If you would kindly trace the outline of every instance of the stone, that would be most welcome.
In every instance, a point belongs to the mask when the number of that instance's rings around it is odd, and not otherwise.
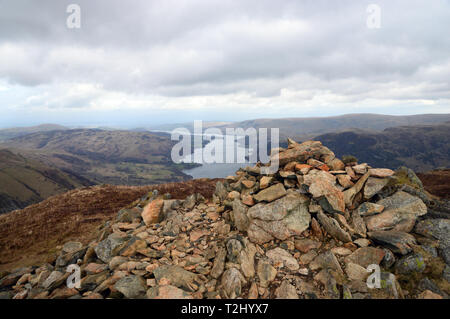
[[[193,299],[193,296],[189,293],[177,287],[170,285],[163,285],[151,288],[147,291],[146,295],[148,299]]]
[[[414,253],[409,255],[408,255],[401,258],[395,263],[395,269],[397,273],[402,274],[422,273],[425,270],[426,266],[425,260],[421,254]]]
[[[340,159],[336,158],[335,158],[330,161],[326,162],[326,164],[332,169],[330,170],[337,171],[343,170],[345,169],[345,165]]]
[[[259,203],[248,209],[247,215],[250,219],[250,225],[247,231],[250,240],[255,243],[262,244],[274,238],[285,240],[289,237],[295,235],[299,235],[309,227],[311,217],[308,211],[309,200],[306,196],[296,193],[290,193],[284,197],[268,204]]]
[[[418,299],[443,299],[443,297],[441,295],[434,293],[433,292],[429,290],[426,290],[424,291],[418,295]]]
[[[299,299],[297,292],[294,286],[290,284],[287,280],[284,280],[281,284],[276,290],[275,293],[276,299]]]
[[[222,273],[223,273],[225,264],[225,260],[227,252],[225,248],[220,248],[214,260],[213,268],[212,268],[211,272],[211,276],[216,279],[219,278]]]
[[[265,176],[263,176],[260,181],[260,189],[267,189],[265,188],[269,187],[273,180],[273,177]]]
[[[384,210],[384,206],[382,205],[377,204],[368,202],[364,202],[357,208],[357,212],[363,217],[365,217],[375,215],[380,213]]]
[[[335,212],[345,212],[345,207],[344,196],[342,192],[333,185],[329,180],[320,175],[318,175],[311,184],[308,191],[319,203],[325,211],[332,213]]]
[[[375,195],[380,191],[388,184],[389,180],[385,178],[381,178],[369,177],[364,187],[364,198],[367,200],[371,198]]]
[[[255,202],[252,196],[250,195],[242,195],[242,203],[248,206],[252,206],[256,203]]]
[[[335,271],[339,274],[343,275],[344,273],[335,255],[329,250],[317,256],[309,265],[310,269],[314,271],[316,270],[323,269],[329,269]]]
[[[360,247],[366,247],[370,245],[370,241],[368,239],[364,238],[360,238],[353,241],[353,242]]]
[[[271,282],[275,279],[277,272],[277,270],[269,263],[265,261],[261,260],[260,260],[257,265],[257,275],[259,279],[260,286],[264,288],[267,288],[270,283]]]
[[[414,227],[417,217],[425,215],[427,212],[427,208],[421,199],[402,191],[398,191],[393,195],[379,201],[376,203],[385,207],[383,213],[368,217],[366,220],[366,224],[369,231],[375,231],[392,230],[410,232]]]
[[[279,183],[265,189],[260,191],[260,192],[253,196],[253,197],[257,202],[261,202],[263,201],[267,202],[271,202],[282,197],[286,195],[286,191],[283,185]]]
[[[421,181],[414,172],[414,171],[409,168],[402,166],[395,171],[395,173],[394,177],[398,178],[399,176],[403,181],[405,178],[409,181],[407,182],[414,187],[416,187],[421,190],[423,190],[423,185]]]
[[[163,278],[167,279],[170,283],[172,285],[187,291],[196,291],[195,287],[198,282],[198,278],[197,275],[184,269],[179,266],[175,265],[164,265],[154,269],[153,273],[158,284]]]
[[[356,165],[352,167],[355,173],[362,175],[366,174],[368,169],[368,164],[366,163],[361,163],[363,164]]]
[[[298,263],[297,261],[290,253],[283,249],[279,247],[273,249],[266,252],[266,256],[269,258],[270,262],[274,265],[279,265],[287,268],[292,271],[296,271],[300,268]]]
[[[298,144],[293,147],[275,154],[271,157],[271,161],[273,161],[275,156],[278,156],[278,161],[280,166],[283,166],[289,163],[294,161],[301,162],[306,162],[310,158],[314,158],[320,160],[327,156],[333,158],[335,157],[333,152],[326,147],[322,145],[322,143],[318,141],[306,141],[305,143]]]
[[[295,170],[300,172],[304,175],[308,174],[308,173],[312,168],[312,166],[305,164],[296,164],[295,166]]]
[[[334,255],[343,256],[347,256],[351,254],[352,254],[352,250],[349,249],[344,247],[335,247],[331,249],[331,251]]]
[[[104,264],[93,263],[89,263],[84,269],[88,275],[91,274],[95,274],[100,273],[104,271],[108,268],[108,265]]]
[[[344,191],[343,196],[344,194],[344,198],[345,204],[346,206],[351,207],[355,198],[356,195],[361,191],[370,175],[371,174],[367,173],[361,177],[355,184],[355,185],[348,189]]]
[[[382,246],[391,250],[395,253],[405,255],[412,251],[412,247],[417,244],[414,236],[404,232],[394,231],[378,231],[374,232],[369,232],[368,235],[370,239]]]
[[[385,252],[381,249],[372,247],[363,247],[358,249],[354,252],[348,256],[344,259],[346,264],[350,263],[354,263],[366,268],[370,265],[374,264],[379,265],[385,256]]]
[[[240,296],[242,292],[242,285],[246,282],[244,276],[240,273],[238,269],[234,268],[230,268],[224,272],[221,282],[222,286],[222,291],[225,298],[230,299],[234,299]]]
[[[317,215],[318,218],[320,223],[328,233],[336,239],[341,241],[345,243],[346,242],[351,242],[351,236],[345,231],[341,228],[339,224],[334,218],[326,216],[324,213],[320,212]]]
[[[383,178],[392,176],[396,173],[392,170],[384,168],[380,168],[376,169],[371,168],[370,170],[369,168],[369,172],[371,176],[376,177]]]
[[[259,294],[258,289],[257,283],[253,282],[250,287],[248,297],[246,298],[251,299],[258,299]]]
[[[346,189],[351,187],[355,184],[351,181],[351,177],[348,175],[337,175],[337,178],[340,185]]]
[[[191,242],[195,242],[202,238],[203,237],[211,233],[208,230],[204,229],[194,229],[190,234],[189,238]]]
[[[57,271],[52,271],[45,281],[42,283],[42,287],[47,290],[52,290],[52,288],[56,288],[57,287],[63,283],[64,273]]]
[[[367,230],[366,225],[363,219],[357,211],[353,211],[351,216],[352,218],[352,223],[355,234],[362,238],[365,238],[366,236]]]
[[[228,192],[226,188],[222,182],[220,181],[219,180],[216,184],[216,186],[214,194],[222,201],[226,199],[228,194]]]
[[[235,199],[232,205],[233,209],[231,215],[232,220],[234,224],[239,231],[247,231],[250,222],[248,217],[247,215],[248,207],[242,203],[239,199]]]
[[[163,217],[163,212],[164,200],[162,199],[155,199],[149,203],[145,206],[141,216],[145,224],[148,225],[155,224],[161,222],[161,221]]]
[[[316,249],[320,248],[321,244],[321,243],[315,240],[310,239],[306,238],[302,238],[294,241],[295,248],[304,253],[306,253],[310,250],[312,249]]]
[[[139,276],[129,275],[122,278],[115,283],[114,288],[116,289],[125,296],[125,298],[131,299],[142,298],[145,294],[147,290],[146,287],[146,282]]]
[[[240,198],[240,194],[239,192],[234,190],[234,191],[229,192],[227,196],[227,199],[231,201],[235,201],[233,200],[238,199]]]
[[[443,259],[447,265],[450,265],[450,219],[429,219],[421,221],[416,225],[415,230],[416,233],[432,239],[439,239],[439,251]]]
[[[352,280],[365,281],[366,279],[369,275],[368,271],[363,267],[357,264],[351,263],[352,262],[348,263],[347,264],[345,270],[346,273],[349,279]]]
[[[109,234],[108,238],[100,242],[99,243],[94,249],[96,254],[99,259],[106,263],[110,263],[109,262],[112,258],[113,257],[117,255],[120,248],[124,243],[127,239],[121,236],[114,233],[110,235]]]
[[[317,257],[318,254],[317,253],[315,250],[311,250],[306,253],[300,256],[299,260],[302,265],[306,265],[308,264]]]

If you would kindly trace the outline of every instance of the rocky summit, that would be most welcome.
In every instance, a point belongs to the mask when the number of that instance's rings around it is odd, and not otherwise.
[[[265,176],[262,163],[241,169],[224,181],[218,181],[213,198],[206,198],[197,193],[180,200],[154,191],[119,211],[114,219],[104,224],[98,239],[86,245],[69,241],[60,247],[57,258],[49,263],[17,269],[0,275],[0,297],[17,299],[62,298],[78,299],[115,298],[184,299],[256,298],[306,299],[325,298],[340,299],[421,298],[446,299],[450,291],[450,219],[444,218],[449,212],[437,213],[439,199],[427,193],[413,172],[370,167],[367,163],[343,162],[318,141],[308,141],[300,144],[288,139],[288,147],[273,152],[281,166],[277,172]],[[73,277],[74,265],[78,265],[80,282],[71,289],[67,284]]]

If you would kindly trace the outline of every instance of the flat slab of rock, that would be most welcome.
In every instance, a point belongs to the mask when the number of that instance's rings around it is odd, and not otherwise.
[[[358,249],[350,255],[345,258],[345,264],[352,263],[357,264],[365,268],[372,264],[379,265],[383,259],[385,255],[384,250],[372,247],[363,247]]]
[[[367,200],[371,198],[384,188],[387,185],[389,181],[385,178],[381,178],[369,177],[364,187],[364,198]]]
[[[282,197],[286,195],[286,191],[284,187],[281,183],[279,183],[274,185],[260,191],[260,192],[253,196],[254,199],[259,202],[271,202]]]
[[[311,217],[308,210],[309,204],[309,200],[306,196],[296,193],[291,193],[282,198],[267,204],[260,203],[250,208],[247,213],[250,220],[250,224],[247,231],[250,241],[261,244],[276,238],[284,240],[291,236],[300,234],[309,227]]]
[[[328,233],[336,239],[341,241],[345,243],[346,242],[352,242],[351,237],[349,233],[348,233],[340,227],[339,223],[333,218],[328,216],[321,212],[320,211],[317,215],[318,219],[320,223]]]
[[[375,242],[375,243],[379,244],[384,247],[389,249],[395,253],[405,255],[412,251],[412,245],[415,245],[416,243],[415,237],[405,232],[393,231],[377,231],[375,232],[369,232],[367,236]]]
[[[283,266],[289,269],[290,270],[295,271],[299,269],[299,265],[297,261],[290,253],[283,249],[279,247],[275,248],[266,252],[266,256],[268,257],[272,264],[277,265],[281,264]]]
[[[410,232],[414,227],[417,217],[425,215],[427,212],[427,208],[421,199],[402,191],[398,191],[393,195],[379,201],[376,203],[385,207],[383,213],[369,217],[366,220],[367,227],[369,231],[396,230],[399,231]]]

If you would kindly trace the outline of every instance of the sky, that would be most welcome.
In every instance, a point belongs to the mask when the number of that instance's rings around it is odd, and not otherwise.
[[[97,125],[131,127],[142,127],[165,123],[180,123],[199,119],[213,121],[237,121],[256,118],[329,116],[351,113],[373,113],[397,115],[431,113],[450,113],[450,0],[398,0],[394,1],[250,0],[67,0],[50,1],[0,0],[0,127],[6,127],[53,123],[65,125]],[[77,4],[80,9],[79,20],[74,20],[76,12],[67,10],[70,4]],[[68,22],[80,21],[79,28],[68,28]]]

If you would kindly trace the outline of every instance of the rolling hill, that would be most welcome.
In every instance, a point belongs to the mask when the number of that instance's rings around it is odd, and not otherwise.
[[[29,205],[43,200],[54,195],[66,192],[75,188],[85,186],[92,185],[91,181],[78,175],[53,168],[34,160],[15,154],[8,150],[4,149],[0,149],[0,214],[13,210],[23,208]]]
[[[74,172],[98,184],[104,183],[118,185],[147,185],[155,183],[182,181],[191,178],[180,171],[189,165],[177,165],[172,162],[170,156],[171,149],[174,144],[167,134],[152,134],[147,132],[115,131],[107,131],[95,129],[76,129],[59,131],[41,132],[11,139],[3,143],[2,146],[12,149],[16,152],[64,170]]]
[[[60,125],[54,124],[43,124],[41,125],[29,127],[17,127],[4,129],[0,129],[0,141],[2,141],[13,138],[39,132],[44,132],[58,130],[65,130],[69,129],[65,127]]]
[[[385,167],[395,169],[401,166],[406,166],[418,171],[426,171],[441,167],[450,167],[450,122],[441,124],[431,125],[404,126],[388,128],[380,132],[369,132],[362,130],[348,130],[334,133],[330,133],[317,136],[313,139],[320,141],[329,148],[333,149],[338,157],[345,155],[355,155],[359,160],[359,162],[366,162],[375,167]]]
[[[342,116],[326,117],[294,118],[264,119],[258,119],[233,123],[221,126],[222,130],[227,127],[248,129],[252,127],[257,129],[262,128],[279,128],[281,141],[289,137],[298,140],[305,140],[310,139],[315,136],[347,129],[361,129],[373,131],[381,131],[390,127],[420,125],[432,125],[450,121],[450,114],[427,114],[404,116],[397,116],[374,114],[347,114]]]

